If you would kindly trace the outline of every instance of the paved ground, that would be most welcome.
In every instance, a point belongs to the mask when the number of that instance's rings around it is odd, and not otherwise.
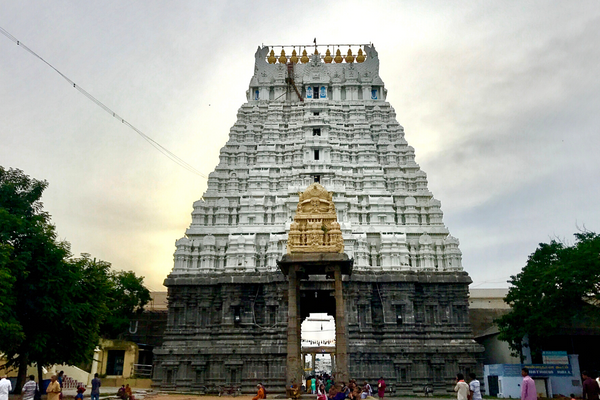
[[[236,397],[228,396],[218,397],[220,396],[173,394],[164,393],[148,390],[134,389],[134,395],[137,400],[224,400],[251,400],[253,396],[251,395],[241,395]],[[116,399],[117,388],[102,387],[101,392],[100,399],[108,400],[111,398]],[[424,400],[424,397],[386,397],[386,400]],[[76,393],[74,389],[72,390],[64,390],[64,400],[73,400]],[[10,395],[10,400],[21,400],[21,395]],[[435,396],[435,399],[453,399],[456,397],[446,396]],[[267,399],[283,398],[283,396],[269,395]],[[85,393],[84,400],[90,400],[89,391]],[[43,399],[47,398],[43,395]]]

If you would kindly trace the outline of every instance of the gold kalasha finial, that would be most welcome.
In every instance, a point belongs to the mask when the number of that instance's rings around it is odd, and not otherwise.
[[[348,52],[346,57],[345,58],[346,62],[349,63],[353,63],[354,61],[354,55],[353,57],[351,49],[348,49]]]
[[[292,56],[290,57],[290,61],[295,64],[297,64],[299,60],[298,59],[296,50],[294,49],[292,52]]]
[[[275,64],[277,60],[275,56],[274,50],[272,49],[270,53],[268,58],[268,62],[271,64]]]
[[[336,63],[342,63],[343,61],[343,56],[342,58],[341,53],[339,49],[339,47],[337,51],[336,50],[336,55],[334,60],[335,60]]]
[[[285,54],[285,50],[282,48],[280,57],[279,58],[279,62],[282,64],[286,64],[287,62],[287,58]]]
[[[359,64],[360,63],[364,62],[366,57],[365,57],[361,48],[359,48],[357,58],[356,56],[356,60]]]
[[[304,65],[305,64],[309,62],[309,58],[308,58],[306,49],[304,49],[302,54],[301,61]]]
[[[331,63],[333,59],[331,56],[331,53],[329,49],[327,49],[326,54],[326,56],[324,58],[324,62],[327,63]]]

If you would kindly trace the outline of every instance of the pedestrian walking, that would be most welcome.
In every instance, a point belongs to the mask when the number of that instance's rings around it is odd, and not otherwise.
[[[99,400],[101,381],[98,377],[98,373],[94,373],[94,379],[92,379],[91,384],[92,384],[91,393],[91,400]]]
[[[529,376],[529,372],[528,368],[522,368],[521,374],[523,377],[521,388],[521,400],[537,400],[537,393],[535,383],[531,377]]]
[[[46,390],[47,396],[47,400],[59,400],[60,395],[61,393],[61,389],[60,385],[57,380],[58,378],[56,374],[51,377],[51,381],[48,386]]]
[[[457,400],[468,400],[469,390],[469,386],[464,380],[464,376],[461,372],[456,375],[456,384],[454,388],[454,390],[457,394]]]
[[[35,378],[34,374],[29,376],[29,381],[25,383],[23,387],[22,388],[22,400],[34,400],[36,390],[39,390],[37,383],[35,382]]]
[[[378,381],[378,397],[381,399],[383,399],[385,394],[386,384],[382,376],[380,378]]]
[[[480,389],[480,383],[476,378],[476,377],[475,373],[471,373],[469,374],[470,380],[469,384],[470,394],[470,399],[473,400],[482,400],[482,397]]]
[[[599,395],[600,389],[597,382],[589,376],[587,372],[583,370],[582,374],[583,382],[583,398],[587,400],[599,400]]]
[[[12,391],[12,385],[6,374],[0,380],[0,400],[8,400],[10,391]]]

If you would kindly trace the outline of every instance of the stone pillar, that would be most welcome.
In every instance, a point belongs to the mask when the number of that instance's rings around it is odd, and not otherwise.
[[[316,353],[313,353],[311,354],[313,362],[312,366],[312,370],[313,374],[316,374]]]
[[[336,361],[335,354],[333,353],[329,353],[331,358],[332,372],[336,370]]]
[[[296,276],[295,266],[290,268],[288,276],[288,319],[287,342],[286,382],[286,387],[289,387],[293,381],[300,384],[299,346],[298,323],[298,295],[298,284]]]
[[[336,381],[347,383],[349,378],[348,369],[347,346],[346,326],[345,317],[345,312],[343,292],[341,268],[339,264],[335,266],[334,274],[335,280],[335,289],[336,311],[335,319],[336,327],[336,367],[337,373],[335,377]]]

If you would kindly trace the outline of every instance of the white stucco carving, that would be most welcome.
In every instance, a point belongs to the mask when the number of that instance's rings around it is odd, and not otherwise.
[[[294,63],[293,78],[303,102],[286,82],[288,66],[280,63],[270,64],[267,59],[271,49],[267,46],[257,49],[254,72],[247,94],[248,101],[239,108],[237,121],[231,129],[228,142],[221,150],[219,163],[209,177],[207,190],[202,199],[195,202],[191,224],[184,237],[176,242],[174,274],[206,274],[254,271],[276,271],[276,262],[286,251],[287,234],[298,202],[298,194],[317,180],[332,193],[343,235],[345,252],[355,260],[354,269],[360,271],[437,271],[462,270],[458,240],[450,235],[442,221],[441,203],[428,191],[426,175],[415,161],[414,149],[407,144],[402,126],[397,122],[394,109],[385,101],[387,92],[379,75],[379,58],[373,45],[364,45],[365,62],[324,63],[324,54],[312,55],[306,64]]]

